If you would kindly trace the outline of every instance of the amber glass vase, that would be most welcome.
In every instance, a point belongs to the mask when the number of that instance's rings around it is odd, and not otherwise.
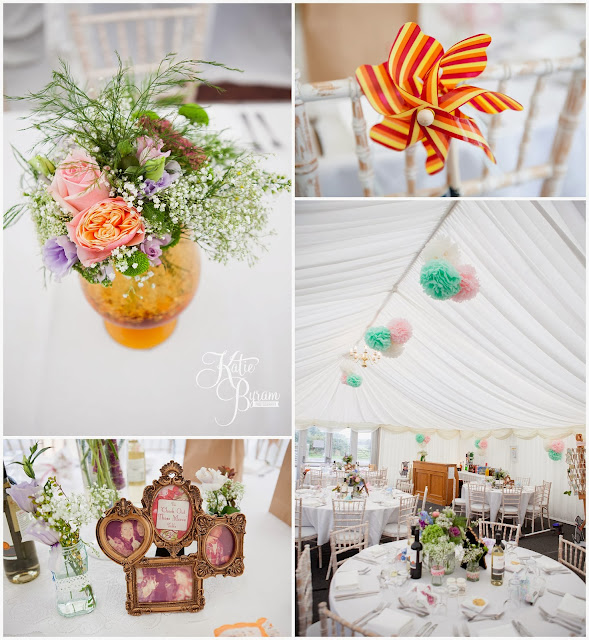
[[[177,245],[163,252],[161,265],[151,268],[154,275],[145,282],[143,287],[139,287],[134,278],[129,278],[117,272],[110,288],[97,284],[91,284],[81,278],[82,289],[91,306],[103,317],[106,329],[114,340],[127,347],[139,349],[151,348],[165,341],[174,331],[178,316],[189,304],[196,292],[200,276],[200,257],[197,245],[190,240],[182,239]]]

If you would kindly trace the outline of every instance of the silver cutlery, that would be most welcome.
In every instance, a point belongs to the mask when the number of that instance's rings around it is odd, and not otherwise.
[[[352,622],[353,625],[358,625],[367,621],[368,618],[372,619],[370,618],[374,613],[375,615],[379,613],[385,608],[386,604],[381,602],[378,606],[373,609]]]
[[[364,562],[371,565],[378,565],[379,563],[375,561],[368,558],[356,556],[354,559],[359,561]]]
[[[540,606],[539,609],[542,616],[548,621],[559,625],[577,634],[581,633],[582,629],[582,625],[578,625],[571,621],[565,620],[555,615],[550,614],[546,611]]]
[[[255,150],[259,152],[263,152],[263,148],[257,140],[252,126],[248,117],[247,113],[242,113],[241,116],[247,130],[250,138],[251,138],[251,142]]]
[[[545,590],[555,595],[561,596],[565,596],[565,592],[548,588]],[[584,600],[586,600],[586,597],[582,595],[574,595],[574,597]]]
[[[356,592],[356,593],[336,595],[335,598],[337,600],[342,600],[367,597],[381,593],[378,591],[365,591],[363,592]]]
[[[278,149],[282,147],[281,142],[276,138],[265,117],[262,113],[259,112],[256,114],[258,119],[268,134],[272,142],[273,147]]]
[[[512,624],[516,630],[519,636],[526,637],[531,637],[531,634],[527,632],[523,626],[520,622],[516,620],[512,620]]]
[[[463,623],[462,626],[465,638],[466,637],[470,637],[470,632],[467,623]]]
[[[426,632],[429,628],[432,623],[430,622],[428,622],[415,633],[416,637],[420,637],[425,635]]]
[[[382,606],[383,607],[366,618],[364,620],[362,624],[365,625],[371,621],[381,613],[387,606],[386,604]]]
[[[436,629],[438,625],[436,624],[435,624],[423,635],[430,636],[431,636],[434,630]]]
[[[401,606],[399,608],[407,610],[412,612],[422,617],[429,615],[429,612],[425,611],[422,609],[411,604],[406,602],[400,595],[398,599]]]
[[[495,620],[500,619],[504,615],[503,611],[498,613],[492,614],[477,613],[475,612],[471,613],[464,610],[463,609],[463,613],[469,622],[474,622],[487,619],[488,620]]]

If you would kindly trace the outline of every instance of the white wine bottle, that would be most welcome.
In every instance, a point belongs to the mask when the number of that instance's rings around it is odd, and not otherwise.
[[[496,531],[495,540],[495,544],[492,551],[491,558],[491,584],[495,586],[501,586],[503,583],[505,567],[504,546],[502,542],[500,531]]]
[[[146,475],[145,452],[141,443],[137,440],[128,440],[127,476],[129,498],[134,505],[141,505],[141,501],[146,482]]]

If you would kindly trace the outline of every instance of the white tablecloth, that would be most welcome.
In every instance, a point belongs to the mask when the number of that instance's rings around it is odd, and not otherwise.
[[[395,491],[391,494],[377,493],[373,491],[366,502],[365,518],[369,525],[369,546],[378,544],[385,526],[398,521],[399,502],[398,495],[407,495]],[[298,497],[303,497],[303,525],[312,525],[317,532],[319,545],[329,542],[329,537],[333,527],[333,515],[332,498],[333,494],[329,488],[323,490],[323,498],[325,504],[321,506],[305,506],[305,500],[315,500],[315,496],[306,498],[303,494]]]
[[[484,483],[487,476],[466,471],[458,471],[459,479],[465,482],[476,482],[480,484]]]
[[[39,435],[87,435],[125,430],[146,435],[183,435],[291,435],[291,244],[292,198],[286,192],[275,200],[269,223],[278,233],[269,240],[269,249],[254,268],[235,261],[224,267],[203,257],[200,287],[192,303],[180,318],[175,332],[168,341],[148,352],[127,349],[114,342],[105,332],[102,321],[85,300],[75,273],[44,288],[40,253],[34,228],[27,215],[4,233],[4,435],[34,434]],[[210,110],[212,128],[231,129],[232,138],[250,141],[240,114],[247,113],[261,143],[271,155],[265,162],[267,168],[288,175],[291,169],[291,104],[214,105]],[[231,403],[220,400],[213,389],[202,389],[196,385],[196,374],[206,366],[201,362],[205,352],[226,352],[258,357],[261,362],[248,378],[251,390],[279,392],[279,408],[253,408],[238,414],[233,424],[222,428],[216,423],[228,423],[232,414]],[[34,133],[20,131],[27,123],[17,120],[20,112],[4,113],[4,209],[19,201],[20,165],[12,158],[11,143],[26,156],[36,139]],[[282,141],[283,147],[273,151],[267,135],[257,122],[256,113],[263,113],[275,135]],[[123,385],[124,392],[110,393],[114,382],[116,389]]]
[[[175,636],[212,637],[215,629],[225,624],[254,621],[265,616],[283,635],[290,635],[292,624],[292,531],[290,527],[268,512],[277,473],[263,478],[251,476],[244,478],[246,493],[241,506],[247,518],[244,552],[245,573],[239,577],[222,577],[208,578],[204,581],[205,607],[198,613],[159,613],[132,617],[125,610],[126,586],[123,568],[108,559],[89,558],[91,578],[98,606],[91,614],[72,618],[64,618],[58,614],[55,605],[55,590],[48,567],[48,548],[40,544],[36,545],[41,567],[41,575],[29,584],[15,585],[4,578],[4,634],[14,636],[107,636],[134,637],[159,636],[170,638]],[[84,538],[90,542],[92,533],[83,531]],[[188,552],[197,551],[192,544]],[[155,555],[153,546],[150,555]]]
[[[485,503],[490,505],[490,520],[496,522],[499,511],[501,505],[502,493],[501,489],[493,489],[487,486],[485,494]],[[525,513],[528,505],[533,500],[535,492],[534,488],[530,487],[523,487],[522,489],[521,502],[519,516],[519,522],[523,527]],[[466,500],[468,495],[468,485],[464,484],[462,488],[461,497]]]
[[[523,605],[517,611],[517,616],[507,609],[501,619],[469,623],[470,635],[482,637],[488,635],[485,630],[507,624],[515,617],[519,620],[532,636],[570,636],[570,632],[556,624],[545,622],[541,617],[537,608],[540,604],[546,610],[554,610],[562,597],[546,592],[537,602],[535,606]],[[483,597],[489,602],[488,611],[494,613],[500,611],[507,596],[507,584],[513,574],[506,571],[503,587],[493,587],[490,583],[490,569],[480,571],[480,580],[476,583],[467,582],[467,598]],[[335,601],[335,586],[338,572],[330,584],[329,605],[330,609],[346,620],[353,621],[374,609],[381,600],[380,595]],[[423,618],[404,612],[414,618],[411,629],[406,635],[411,636],[428,621],[438,625],[432,636],[453,636],[453,625],[465,622],[465,617],[449,610],[448,615],[435,613]],[[376,567],[357,560],[355,556],[346,561],[338,570],[371,568],[367,574],[359,575],[360,591],[379,591],[378,575],[387,561],[386,555],[380,558]],[[541,577],[545,578],[549,588],[574,595],[585,595],[585,583],[570,570],[565,574],[557,574],[549,577],[541,571]],[[424,570],[420,581],[407,580],[401,592],[407,592],[417,584],[424,586],[431,584],[431,576]],[[386,548],[399,549],[406,544],[406,540],[387,544]],[[534,554],[529,550],[517,548],[518,556],[522,558]],[[466,577],[466,571],[457,567],[452,577]],[[389,607],[394,611],[398,602],[397,598]],[[511,636],[518,636],[514,628]]]

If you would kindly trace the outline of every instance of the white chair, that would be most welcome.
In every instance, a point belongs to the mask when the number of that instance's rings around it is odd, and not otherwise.
[[[467,500],[464,498],[455,496],[452,501],[451,506],[452,510],[458,515],[466,515],[467,511]]]
[[[348,552],[355,549],[362,550],[368,546],[369,524],[367,521],[360,524],[356,524],[343,528],[334,529],[330,534],[330,546],[331,550],[330,563],[326,578],[328,581],[331,571],[335,574],[339,565],[346,561],[345,559],[338,561],[338,555]]]
[[[372,634],[363,628],[345,620],[332,612],[328,608],[327,603],[323,602],[319,604],[320,625],[321,637],[376,637],[376,634]]]
[[[480,177],[463,182],[459,170],[459,155],[461,148],[468,145],[451,143],[445,169],[447,176],[447,186],[453,188],[460,196],[472,196],[491,192],[508,186],[543,180],[540,196],[559,196],[567,170],[567,162],[584,103],[585,86],[585,46],[583,41],[580,54],[575,58],[546,59],[489,65],[480,77],[476,78],[476,86],[493,89],[492,84],[498,81],[498,91],[509,94],[508,81],[521,82],[525,77],[536,78],[535,88],[521,119],[523,129],[516,166],[513,170],[504,171],[499,167],[490,172],[486,164],[481,163],[483,168]],[[351,103],[351,118],[358,164],[358,175],[365,198],[377,195],[406,196],[440,196],[446,189],[428,187],[418,188],[415,144],[404,152],[406,187],[405,192],[390,194],[376,194],[371,145],[361,103],[362,93],[355,77],[325,82],[301,84],[298,69],[295,76],[295,195],[302,197],[320,197],[319,174],[320,164],[306,108],[307,103],[329,100],[349,99]],[[528,147],[533,134],[540,96],[546,86],[546,79],[549,75],[568,81],[568,92],[560,112],[557,130],[551,144],[551,153],[548,162],[531,166],[526,163]],[[496,140],[503,114],[497,114],[487,119],[488,124],[486,138],[492,150],[496,147]]]
[[[404,492],[405,493],[412,494],[413,492],[413,484],[411,481],[404,479],[397,479],[396,484],[396,489],[397,489]]]
[[[566,540],[565,540],[562,535],[559,538],[558,561],[560,563],[574,571],[586,579],[586,548]]]
[[[323,470],[320,468],[316,469],[311,467],[304,477],[303,484],[306,486],[323,486]]]
[[[428,491],[428,486],[426,486],[424,492],[422,501],[421,510],[425,510],[426,508],[427,497]]]
[[[522,487],[507,488],[505,486],[502,490],[502,494],[501,505],[499,511],[501,517],[502,524],[506,518],[516,521],[519,525],[522,496]]]
[[[536,518],[540,518],[541,530],[544,530],[544,509],[547,508],[547,503],[545,506],[545,493],[550,493],[550,486],[546,487],[545,485],[536,485],[534,494],[526,509],[524,520],[524,525],[530,520],[533,534],[535,531]],[[551,523],[548,519],[548,525]]]
[[[333,530],[357,524],[362,524],[365,520],[366,498],[355,498],[350,500],[337,498],[332,498],[333,520]]]
[[[210,7],[206,4],[190,4],[180,7],[153,9],[144,8],[104,13],[92,12],[83,15],[74,10],[70,12],[77,52],[89,85],[93,86],[102,78],[107,78],[117,73],[117,60],[114,52],[118,52],[124,64],[129,63],[136,77],[155,72],[163,59],[168,53],[174,52],[185,59],[202,60]],[[196,85],[187,85],[181,89],[186,101],[195,97]]]
[[[522,487],[531,485],[530,484],[530,477],[515,477],[514,482],[517,487]]]
[[[487,521],[479,521],[479,538],[487,537],[486,538],[495,539],[497,529],[501,531],[502,540],[512,543],[516,546],[518,546],[521,533],[521,525],[515,525],[503,523]]]
[[[295,573],[296,581],[296,592],[298,612],[299,636],[309,636],[309,629],[312,625],[313,611],[313,597],[310,549],[310,545],[305,545],[304,549],[300,555]],[[312,635],[318,635],[318,632]]]
[[[400,502],[397,522],[389,523],[384,527],[381,538],[393,538],[397,540],[408,537],[410,530],[410,524],[415,512],[418,500],[418,496],[408,496],[405,498],[401,498]]]
[[[547,481],[543,481],[544,493],[543,495],[542,510],[544,512],[548,522],[548,526],[550,526],[549,503],[550,499],[550,495],[552,482]]]
[[[303,519],[302,510],[302,498],[295,498],[295,529],[297,552],[297,556],[300,556],[304,542],[312,541],[317,539],[317,531],[310,525],[303,526],[302,523]],[[313,549],[318,548],[318,557],[319,567],[322,568],[322,551],[320,546],[316,545],[311,548]]]
[[[473,516],[479,516],[481,520],[485,520],[487,515],[490,517],[490,506],[486,502],[486,486],[476,483],[469,483],[467,489],[467,519],[471,521]]]

